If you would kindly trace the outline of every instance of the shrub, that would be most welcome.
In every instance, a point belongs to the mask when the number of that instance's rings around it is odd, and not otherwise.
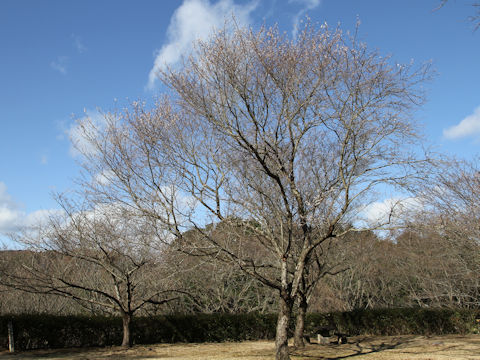
[[[351,312],[338,312],[326,314],[315,313],[306,315],[306,334],[314,335],[324,328],[331,328],[350,335],[384,335],[421,334],[425,335],[458,333],[462,334],[478,332],[476,320],[480,313],[471,310],[406,308],[395,309],[356,310]],[[132,339],[134,344],[168,343],[181,342],[211,342],[274,339],[277,315],[249,313],[247,314],[212,314],[172,315],[134,318],[132,322]],[[120,344],[122,337],[122,323],[120,318],[106,317],[35,315],[22,315],[0,316],[0,347],[8,348],[7,324],[10,319],[14,322],[15,346],[18,350],[46,348],[106,346]],[[294,330],[292,321],[290,331]]]
[[[457,333],[462,334],[475,332],[475,319],[478,313],[472,310],[440,309],[410,308],[395,308],[391,309],[356,310],[349,312],[337,312],[329,314],[308,314],[306,324],[306,332],[313,334],[320,329],[324,327],[332,326],[339,332],[351,335],[396,335],[407,334],[436,335]]]
[[[236,341],[260,339],[272,339],[275,335],[275,329],[276,315],[249,314],[214,314],[174,315],[150,317],[140,317],[132,319],[132,339],[134,344],[188,342],[207,342]],[[0,316],[0,347],[8,348],[7,324],[10,319],[14,322],[15,348],[21,350],[48,348],[73,347],[84,347],[120,345],[122,337],[122,323],[120,318],[108,317],[64,316],[44,315],[16,315],[12,316]]]

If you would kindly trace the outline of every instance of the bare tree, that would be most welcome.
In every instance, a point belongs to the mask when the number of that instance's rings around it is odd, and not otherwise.
[[[183,290],[183,299],[172,304],[172,310],[178,313],[199,312],[207,313],[218,312],[224,313],[271,312],[275,309],[275,294],[273,290],[265,287],[257,280],[241,271],[236,264],[220,254],[211,251],[211,246],[205,242],[203,233],[194,229],[182,234],[180,241],[189,243],[188,247],[181,244],[171,243],[166,261],[173,270],[178,287]],[[242,254],[248,254],[251,258],[269,256],[259,249],[257,244],[251,237],[248,230],[237,227],[232,228],[229,224],[220,223],[207,225],[211,235],[218,242],[225,242],[234,237],[241,238]],[[210,249],[207,254],[197,250],[201,248]],[[196,249],[193,253],[189,250]]]
[[[447,161],[438,170],[435,180],[423,185],[419,194],[425,204],[424,211],[416,215],[415,221],[411,221],[411,228],[400,239],[399,243],[409,252],[413,247],[418,249],[411,252],[423,261],[416,262],[414,258],[411,265],[417,269],[418,276],[414,277],[416,286],[411,286],[416,302],[427,304],[450,305],[466,307],[478,307],[480,291],[478,274],[480,270],[480,234],[478,223],[480,216],[480,168],[478,159],[471,161]]]
[[[122,346],[131,346],[130,322],[134,314],[148,304],[160,305],[170,300],[167,296],[172,294],[167,286],[171,274],[160,273],[161,252],[153,250],[152,245],[155,241],[158,250],[157,234],[143,218],[131,213],[127,209],[111,204],[88,209],[80,208],[64,198],[59,198],[59,203],[63,206],[64,214],[51,217],[47,223],[40,224],[34,229],[26,229],[14,239],[26,248],[13,264],[10,258],[9,266],[3,274],[4,286],[30,293],[54,295],[73,299],[87,309],[102,313],[120,315],[123,322],[123,335]]]
[[[397,238],[398,256],[397,262],[399,273],[398,279],[401,284],[408,301],[407,305],[430,307],[477,308],[480,291],[478,273],[480,266],[478,259],[478,249],[468,246],[463,241],[457,242],[439,230],[439,223],[434,214],[430,214],[431,218],[428,222],[412,224],[411,228],[403,233]]]
[[[317,296],[322,296],[317,286],[326,276],[335,276],[344,271],[348,268],[347,258],[344,256],[346,243],[349,241],[344,238],[340,240],[332,238],[324,242],[315,248],[307,259],[301,282],[299,288],[297,296],[297,310],[294,335],[294,347],[301,348],[305,346],[304,339],[304,334],[306,315],[312,299]]]
[[[469,21],[473,23],[474,27],[474,31],[478,30],[478,29],[480,26],[480,2],[475,2],[471,4],[475,11],[474,15],[469,16],[468,19]],[[441,0],[441,2],[438,8],[444,7],[448,0]]]
[[[275,28],[262,28],[257,32],[247,29],[218,32],[207,42],[198,42],[195,55],[185,60],[183,66],[158,75],[171,90],[151,111],[139,103],[121,113],[107,114],[102,128],[87,119],[81,125],[84,135],[96,150],[85,164],[88,174],[109,173],[111,180],[108,185],[96,184],[90,191],[97,199],[108,198],[132,206],[167,226],[184,250],[194,254],[215,256],[232,262],[245,273],[277,291],[279,309],[276,340],[276,359],[289,359],[287,330],[293,304],[302,286],[306,266],[314,251],[321,244],[359,229],[344,224],[364,224],[362,207],[378,199],[376,191],[405,186],[419,176],[428,162],[409,150],[419,141],[417,129],[410,120],[411,110],[424,101],[421,86],[429,76],[428,66],[417,68],[395,64],[389,59],[369,50],[353,36],[323,26],[318,30],[308,23],[296,40],[290,40]],[[222,222],[232,228],[247,229],[259,252],[269,256],[255,256],[243,250],[245,236],[235,231],[220,241],[214,234],[216,228],[205,224]],[[202,244],[187,242],[182,234],[192,227],[202,235]]]
[[[5,269],[0,269],[0,315],[13,314],[46,314],[69,315],[77,315],[91,313],[90,309],[86,310],[83,306],[72,299],[63,297],[53,297],[46,294],[32,293],[27,293],[4,285],[4,281],[1,274],[6,273]],[[15,251],[11,250],[0,251],[0,264],[5,265],[6,269],[10,268],[21,262],[14,257],[30,256],[22,250]]]
[[[195,257],[187,255],[181,255],[189,257],[189,261],[183,261],[176,271],[175,279],[184,296],[168,305],[172,313],[247,313],[251,312],[270,313],[275,310],[275,295],[271,289],[265,287],[255,279],[247,275],[231,264],[213,258]]]
[[[349,311],[358,309],[400,307],[405,305],[405,293],[401,276],[404,275],[399,264],[404,252],[399,251],[397,245],[389,238],[381,239],[371,232],[358,233],[358,238],[345,244],[344,252],[341,256],[345,258],[343,265],[346,269],[334,277],[326,279],[323,285],[329,288],[336,296],[336,311]]]

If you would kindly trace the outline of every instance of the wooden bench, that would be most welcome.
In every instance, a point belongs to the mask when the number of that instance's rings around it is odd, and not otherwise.
[[[343,333],[338,332],[335,328],[321,328],[317,330],[317,343],[320,344],[343,344],[347,343],[348,339],[348,335]],[[332,337],[336,337],[336,340],[331,340]]]

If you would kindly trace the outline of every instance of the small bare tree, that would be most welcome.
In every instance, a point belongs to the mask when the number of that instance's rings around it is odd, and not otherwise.
[[[182,300],[172,303],[172,309],[177,312],[201,312],[206,313],[219,312],[223,313],[272,312],[275,308],[275,294],[273,290],[264,286],[254,278],[243,272],[228,258],[212,249],[211,245],[205,242],[203,232],[196,230],[191,230],[182,234],[180,240],[183,244],[171,243],[166,261],[175,273],[175,280],[184,293]],[[227,224],[222,223],[206,225],[216,242],[225,243],[234,237],[241,238],[242,254],[248,254],[251,258],[269,256],[258,249],[258,245],[247,229],[239,227],[232,227]]]
[[[182,290],[183,296],[177,301],[168,304],[170,311],[176,313],[246,313],[250,312],[269,313],[275,310],[275,293],[270,289],[265,287],[255,279],[247,275],[230,263],[213,258],[198,257],[182,254],[181,257],[188,257],[187,260],[183,259],[179,264],[179,269],[175,269],[175,277],[177,285]],[[175,267],[175,263],[168,259],[170,266]],[[175,259],[180,256],[176,253]]]
[[[378,191],[404,186],[421,175],[428,162],[411,149],[419,142],[418,132],[410,117],[411,110],[423,102],[421,85],[429,76],[428,67],[414,68],[395,64],[389,59],[369,50],[353,36],[323,26],[318,30],[308,23],[296,40],[290,40],[275,28],[262,28],[257,32],[247,29],[217,32],[208,42],[197,42],[196,52],[178,69],[173,69],[158,75],[171,91],[149,111],[141,103],[119,114],[105,114],[106,124],[99,127],[87,119],[81,125],[84,135],[96,150],[85,165],[89,174],[109,173],[111,180],[108,185],[96,184],[90,191],[98,199],[107,198],[126,203],[167,226],[184,250],[195,254],[209,255],[233,262],[241,270],[277,292],[279,309],[276,340],[276,359],[289,359],[287,332],[293,304],[302,287],[306,266],[319,245],[365,227],[362,208],[378,199]],[[239,229],[220,241],[215,235],[215,227],[205,225],[220,223]],[[245,229],[249,232],[249,243],[255,241],[259,256],[243,250]],[[184,232],[192,228],[202,235],[202,242],[191,243],[185,240]]]
[[[466,246],[464,241],[458,241],[448,236],[441,230],[441,223],[435,214],[430,213],[428,221],[412,224],[411,228],[397,237],[398,258],[396,260],[397,265],[398,281],[402,286],[408,305],[431,307],[478,308],[480,293],[480,280],[478,276],[480,269],[478,258],[479,247]]]
[[[123,208],[112,204],[86,209],[80,208],[63,198],[59,198],[59,203],[63,206],[64,214],[52,216],[47,223],[41,224],[34,228],[25,229],[21,235],[16,236],[15,240],[26,248],[15,257],[10,258],[2,276],[5,286],[30,293],[54,295],[73,299],[87,309],[102,313],[120,315],[123,322],[123,335],[122,346],[131,346],[130,322],[134,314],[148,304],[159,305],[169,301],[168,280],[170,273],[161,273],[159,264],[163,256],[152,247],[153,242],[158,247],[157,234],[143,218],[135,215]]]
[[[53,297],[46,294],[32,293],[28,293],[9,287],[5,285],[1,274],[6,271],[0,268],[0,315],[13,314],[46,314],[69,315],[75,315],[84,314],[90,311],[85,309],[82,305],[71,299],[63,297]],[[18,259],[13,259],[18,256],[26,256],[22,250],[17,251],[7,250],[0,253],[1,258],[0,263],[4,263],[8,269],[14,265],[19,263]]]
[[[358,238],[345,244],[344,252],[341,256],[345,259],[343,265],[346,269],[334,277],[328,279],[323,283],[336,295],[337,311],[349,311],[357,309],[399,307],[408,305],[405,301],[405,292],[402,286],[403,274],[398,263],[402,258],[403,253],[399,252],[397,245],[390,238],[380,239],[372,232],[358,233]]]
[[[419,262],[412,261],[412,266],[416,268],[421,278],[417,280],[420,285],[415,294],[415,300],[419,303],[434,303],[440,305],[452,305],[466,307],[477,307],[480,302],[480,283],[478,275],[480,268],[480,233],[478,223],[480,216],[480,172],[479,159],[471,161],[446,161],[438,170],[435,181],[431,181],[422,187],[419,195],[425,203],[424,211],[416,216],[416,220],[411,222],[411,230],[403,236],[401,245],[407,250],[417,246],[418,251],[411,252],[423,260]]]

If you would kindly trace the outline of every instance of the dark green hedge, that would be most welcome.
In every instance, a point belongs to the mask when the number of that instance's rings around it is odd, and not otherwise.
[[[406,309],[360,310],[350,312],[323,314],[308,314],[306,321],[306,334],[314,335],[324,328],[329,328],[350,335],[362,335],[441,334],[478,332],[475,320],[479,312],[467,310],[404,308]],[[262,339],[273,339],[275,334],[276,315],[246,314],[198,314],[196,315],[174,315],[151,317],[134,318],[132,324],[132,337],[135,344],[186,342],[207,342],[236,341]],[[122,324],[119,318],[103,317],[37,315],[17,315],[13,316],[0,316],[0,348],[8,348],[7,325],[9,320],[13,320],[15,337],[15,347],[19,350],[46,348],[104,346],[121,344],[122,335]]]
[[[410,334],[429,335],[454,334],[452,333],[463,334],[470,333],[478,331],[475,319],[480,315],[477,311],[460,309],[437,309],[415,308],[399,308],[395,309],[387,309],[357,310],[349,312],[337,312],[329,314],[308,314],[306,322],[306,332],[312,334],[317,333],[319,329],[323,328],[334,327],[336,331],[351,335],[395,335]]]
[[[132,329],[134,343],[158,343],[165,342],[169,343],[178,342],[210,342],[233,341],[264,339],[273,339],[275,335],[276,315],[264,315],[253,313],[249,314],[207,314],[185,315],[172,315],[149,318],[140,318],[134,319]]]
[[[43,314],[36,315],[28,314],[22,315],[0,316],[0,347],[4,348],[8,348],[8,333],[7,326],[9,320],[12,320],[14,331],[15,349],[21,350],[49,348],[100,346],[120,344],[122,339],[122,322],[120,318],[108,317],[64,316],[49,315]]]
[[[132,321],[132,339],[135,344],[167,343],[178,342],[208,342],[237,341],[259,339],[274,339],[275,332],[276,315],[244,314],[199,314],[195,315],[173,315],[153,317],[134,317]],[[10,319],[14,323],[15,348],[19,350],[46,348],[83,347],[118,345],[122,342],[122,323],[120,318],[108,317],[64,316],[44,315],[17,315],[13,316],[0,316],[0,348],[8,348],[7,324]]]

